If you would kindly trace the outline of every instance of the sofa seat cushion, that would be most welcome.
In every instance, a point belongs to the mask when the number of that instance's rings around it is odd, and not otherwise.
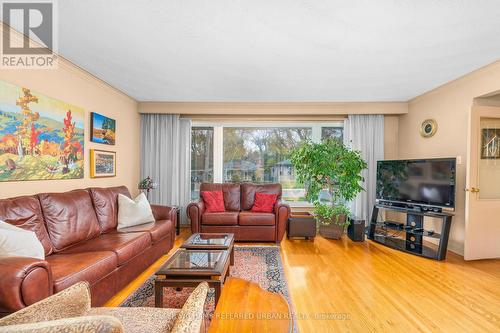
[[[75,253],[99,251],[111,251],[116,254],[118,261],[118,266],[122,265],[143,252],[151,246],[151,238],[149,233],[143,232],[137,232],[133,233],[111,233],[103,234],[95,238],[67,249],[61,253]]]
[[[146,332],[151,333],[163,333],[172,331],[176,319],[181,309],[166,308],[136,307],[118,307],[114,308],[106,307],[98,307],[96,308],[91,308],[87,315],[110,316],[117,318],[121,323],[126,333],[142,333]]]
[[[238,223],[238,218],[239,212],[219,212],[217,213],[204,213],[202,216],[202,224],[209,225],[237,225]]]
[[[275,215],[272,213],[267,213],[247,211],[242,211],[239,216],[239,225],[256,226],[270,226],[275,225]]]
[[[135,226],[121,229],[116,231],[118,233],[144,232],[149,232],[153,244],[155,244],[167,237],[171,235],[173,228],[173,222],[170,220],[161,220],[154,222]]]
[[[63,290],[80,281],[87,281],[91,285],[97,282],[112,272],[117,268],[117,256],[111,251],[97,251],[93,252],[78,253],[64,254],[56,254],[48,256],[46,260],[50,265],[54,283],[54,293]]]

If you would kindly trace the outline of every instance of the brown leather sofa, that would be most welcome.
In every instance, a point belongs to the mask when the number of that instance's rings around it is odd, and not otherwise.
[[[258,184],[244,183],[240,184],[232,183],[217,184],[213,183],[202,183],[199,191],[222,191],[223,193],[226,212],[214,213],[206,213],[203,200],[190,203],[187,208],[187,214],[191,221],[191,229],[193,233],[197,232],[214,233],[234,233],[236,241],[272,241],[280,243],[284,235],[287,221],[290,213],[290,206],[281,202],[282,189],[280,184]],[[278,200],[275,205],[273,213],[259,213],[251,212],[256,192],[271,194],[278,194]]]
[[[81,189],[63,193],[46,193],[0,200],[0,220],[35,232],[45,251],[45,260],[21,257],[0,257],[0,314],[11,313],[43,299],[80,281],[86,281],[90,284],[93,306],[101,305],[135,278],[146,268],[171,249],[175,238],[176,209],[168,206],[151,205],[156,222],[117,230],[117,197],[119,193],[131,197],[127,187],[121,187]]]

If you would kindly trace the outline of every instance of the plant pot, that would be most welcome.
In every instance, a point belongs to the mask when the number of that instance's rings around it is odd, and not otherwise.
[[[331,222],[330,224],[325,224],[321,222],[319,224],[319,231],[320,235],[326,238],[331,239],[336,239],[336,240],[340,239],[343,234],[345,229],[344,224],[346,220],[346,215],[340,215],[337,222],[341,224],[334,223],[336,222],[336,218],[334,217]]]

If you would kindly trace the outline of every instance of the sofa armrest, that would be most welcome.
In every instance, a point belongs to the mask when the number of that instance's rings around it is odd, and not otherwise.
[[[205,211],[205,206],[203,201],[201,200],[197,200],[199,201],[191,202],[187,207],[186,212],[191,222],[191,229],[192,233],[200,232],[201,230],[201,218]]]
[[[7,326],[0,326],[0,333],[50,333],[52,332],[79,333],[83,332],[88,333],[123,333],[123,327],[119,319],[112,316],[81,316],[56,320]]]
[[[49,265],[47,261],[33,258],[21,257],[2,257],[0,261],[0,313],[11,313],[30,305],[53,294],[53,288],[52,273]]]
[[[27,324],[31,323],[44,322],[74,317],[84,316],[88,314],[91,306],[90,285],[86,282],[79,282],[51,296],[37,302],[5,317],[0,319],[0,326]]]
[[[276,221],[276,243],[280,243],[284,236],[285,231],[287,222],[290,214],[290,207],[289,205],[284,203],[280,200],[275,205],[274,209]]]
[[[151,207],[155,220],[171,220],[174,224],[175,225],[177,218],[177,212],[178,208],[177,207],[167,206],[161,205],[151,204]]]

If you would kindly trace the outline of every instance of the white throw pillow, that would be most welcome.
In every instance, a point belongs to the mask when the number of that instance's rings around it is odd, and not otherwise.
[[[0,220],[0,256],[9,257],[29,257],[44,260],[45,256],[44,248],[34,232],[20,228]]]
[[[122,194],[118,194],[118,225],[117,229],[120,229],[142,224],[153,222],[155,221],[150,205],[144,193],[141,193],[133,200]]]

